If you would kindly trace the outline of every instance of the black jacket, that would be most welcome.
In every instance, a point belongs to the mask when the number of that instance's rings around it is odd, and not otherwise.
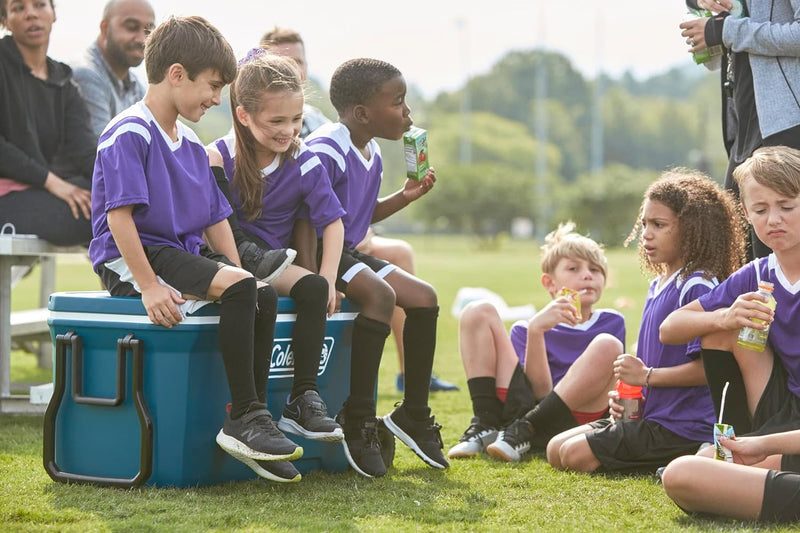
[[[47,58],[48,78],[45,82],[33,76],[24,61],[11,35],[0,39],[0,176],[37,187],[42,187],[49,170],[64,178],[81,176],[91,179],[94,163],[96,144],[90,125],[88,113],[77,86],[72,79],[72,71],[68,65]]]

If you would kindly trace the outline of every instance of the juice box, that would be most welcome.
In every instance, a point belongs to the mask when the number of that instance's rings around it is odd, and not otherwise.
[[[578,317],[580,318],[582,314],[581,311],[581,303],[580,294],[576,291],[564,287],[555,295],[558,297],[564,297],[575,307]]]
[[[418,181],[425,177],[429,168],[427,138],[427,131],[423,129],[412,126],[410,130],[404,134],[403,138],[407,175],[408,178]]]
[[[719,442],[719,437],[723,435],[728,438],[732,438],[735,436],[733,427],[729,424],[715,423],[713,430],[713,437],[715,449],[715,459],[733,463],[733,453]]]

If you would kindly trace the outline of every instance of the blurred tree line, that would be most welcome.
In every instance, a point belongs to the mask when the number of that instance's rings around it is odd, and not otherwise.
[[[431,231],[471,233],[489,240],[508,233],[515,219],[531,219],[535,234],[542,237],[560,221],[574,219],[581,231],[611,246],[622,244],[633,225],[644,189],[666,168],[681,166],[699,168],[721,182],[727,161],[721,139],[719,77],[687,61],[687,65],[640,81],[627,73],[616,79],[604,75],[589,81],[562,55],[548,50],[511,51],[484,74],[474,76],[462,89],[426,100],[411,83],[407,97],[416,125],[427,129],[430,158],[437,171],[437,185],[429,195],[382,223],[389,231]],[[383,191],[387,195],[401,187],[405,177],[403,150],[400,142],[380,140],[385,165]],[[193,127],[207,143],[230,129],[230,111],[225,98],[222,105]],[[307,92],[308,102],[321,108],[332,120],[336,116],[321,85],[313,80]]]

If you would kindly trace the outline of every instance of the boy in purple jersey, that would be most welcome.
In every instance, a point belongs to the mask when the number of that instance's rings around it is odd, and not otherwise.
[[[459,319],[459,344],[473,406],[474,417],[458,443],[447,452],[450,458],[470,457],[486,451],[500,459],[517,460],[526,450],[506,449],[498,431],[530,410],[539,398],[543,409],[552,404],[549,415],[536,424],[540,435],[552,435],[577,424],[596,420],[607,412],[607,392],[613,385],[612,362],[625,349],[625,323],[621,313],[608,309],[592,309],[601,297],[606,280],[607,262],[601,246],[593,240],[575,233],[573,223],[569,222],[548,235],[542,248],[542,284],[554,300],[528,320],[523,320],[512,325],[510,338],[495,307],[487,301],[472,302],[465,307]],[[580,309],[559,293],[563,287],[578,292]]]
[[[800,306],[798,291],[800,284],[800,151],[786,147],[761,147],[734,172],[745,214],[759,238],[774,251],[772,255],[749,262],[710,293],[671,314],[660,329],[665,342],[680,342],[689,335],[702,336],[703,357],[711,360],[732,355],[740,372],[742,387],[736,394],[743,396],[737,404],[728,389],[723,417],[724,423],[733,421],[736,434],[766,435],[800,429],[800,345],[797,341]],[[787,485],[762,471],[751,474],[759,479],[746,489],[717,491],[719,499],[744,497],[752,504],[757,504],[756,513],[748,516],[771,521],[775,507],[794,512],[792,520],[797,520],[797,495],[800,488],[797,476],[776,476],[780,479],[794,479]],[[696,474],[708,471],[703,456],[669,466],[665,475],[665,487],[672,491],[695,490],[703,484]],[[756,461],[743,460],[747,464],[766,469],[800,472],[800,451],[795,446],[769,445],[766,453]],[[737,345],[739,328],[747,326],[763,329],[767,327],[751,321],[755,318],[769,323],[768,342],[762,354]],[[774,314],[755,292],[761,280],[773,283],[777,306]],[[687,509],[739,516],[739,511],[710,505],[705,498]],[[751,471],[732,470],[724,475],[747,475]],[[706,369],[710,380],[716,368],[708,364]],[[740,489],[739,484],[726,487]]]
[[[341,217],[344,213],[318,157],[297,138],[302,120],[304,100],[300,75],[293,61],[255,48],[241,64],[230,89],[234,132],[209,146],[209,157],[213,171],[221,170],[231,183],[231,202],[240,226],[250,240],[266,250],[283,249],[290,242],[294,222],[304,208],[313,225],[322,229],[325,250],[319,275],[296,265],[291,265],[272,282],[279,295],[292,297],[297,308],[292,340],[294,359],[293,387],[278,428],[313,440],[334,441],[343,440],[342,428],[327,415],[327,408],[317,389],[317,374],[325,337],[326,317],[334,312],[336,305],[335,279],[344,235]]]
[[[406,84],[399,70],[384,61],[361,58],[344,62],[333,74],[330,86],[330,98],[339,115],[339,122],[322,126],[305,139],[310,148],[316,152],[326,169],[334,190],[347,213],[343,218],[345,233],[336,288],[361,305],[361,311],[355,320],[352,343],[351,392],[337,418],[344,428],[346,454],[352,467],[365,476],[379,476],[385,473],[377,431],[374,396],[379,365],[395,303],[407,312],[403,335],[406,353],[404,401],[394,411],[383,418],[386,427],[430,466],[443,469],[449,465],[442,452],[440,425],[436,424],[428,406],[429,387],[435,350],[438,303],[436,292],[429,284],[387,262],[354,250],[365,236],[370,224],[384,219],[428,192],[434,186],[435,176],[433,169],[420,181],[407,180],[403,189],[384,198],[378,198],[382,175],[382,159],[375,137],[397,140],[411,127],[410,110],[405,102]]]
[[[659,339],[659,326],[665,317],[675,309],[707,293],[741,264],[744,252],[743,230],[732,198],[705,175],[684,171],[673,171],[667,173],[649,187],[645,194],[638,221],[628,239],[628,243],[640,232],[639,253],[643,267],[659,276],[650,285],[643,312],[638,343],[638,357],[622,353],[614,362],[614,375],[626,383],[645,387],[646,400],[641,418],[621,420],[622,411],[616,391],[609,392],[612,417],[568,430],[552,438],[547,447],[547,459],[555,468],[587,472],[597,471],[654,471],[678,456],[694,453],[700,444],[711,440],[714,409],[704,375],[698,339],[688,339],[679,345],[663,345]]]
[[[208,299],[220,301],[219,342],[233,404],[215,440],[227,452],[243,462],[292,460],[301,456],[303,450],[284,436],[275,426],[266,406],[266,387],[277,312],[277,296],[274,288],[257,281],[237,264],[239,259],[227,218],[232,210],[215,183],[204,147],[190,129],[177,120],[179,115],[196,123],[209,108],[220,103],[220,90],[235,77],[236,61],[230,46],[217,29],[200,17],[172,17],[149,34],[145,51],[148,86],[144,99],[113,119],[99,139],[93,179],[92,218],[94,237],[89,248],[94,267],[113,296],[140,296],[152,323],[169,328],[179,323],[183,316],[179,306],[190,300]]]

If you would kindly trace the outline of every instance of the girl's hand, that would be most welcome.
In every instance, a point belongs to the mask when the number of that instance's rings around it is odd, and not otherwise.
[[[622,354],[617,357],[613,364],[613,369],[615,377],[631,385],[640,386],[644,386],[648,368],[641,359],[629,354]]]
[[[624,411],[624,407],[618,403],[619,398],[619,394],[616,390],[612,390],[608,392],[609,401],[608,399],[608,404],[610,415],[615,419],[621,419]]]
[[[761,462],[767,458],[769,454],[764,448],[762,437],[742,437],[731,439],[724,437],[720,437],[720,443],[733,452],[733,459],[735,463],[746,465],[750,465]]]
[[[335,287],[335,279],[327,279],[328,283],[327,317],[331,317],[334,312],[340,307],[340,300],[338,297],[339,294]]]
[[[721,329],[728,330],[735,330],[747,326],[759,329],[765,329],[771,324],[774,319],[774,312],[770,308],[766,306],[766,299],[762,296],[755,292],[749,292],[739,296],[730,307],[722,311],[721,316]],[[760,324],[752,321],[753,318],[763,320],[765,324]]]
[[[434,167],[430,167],[425,177],[418,181],[407,179],[404,186],[403,193],[404,199],[409,203],[414,201],[426,194],[433,188],[436,180],[435,171]]]
[[[44,183],[44,188],[50,193],[64,201],[68,204],[74,218],[79,220],[81,213],[86,220],[91,220],[91,192],[85,189],[76,186],[64,180],[50,171]]]
[[[570,303],[566,297],[560,297],[553,300],[530,319],[528,325],[529,329],[537,330],[542,332],[550,330],[560,323],[564,323],[573,326],[580,322],[576,308]]]

